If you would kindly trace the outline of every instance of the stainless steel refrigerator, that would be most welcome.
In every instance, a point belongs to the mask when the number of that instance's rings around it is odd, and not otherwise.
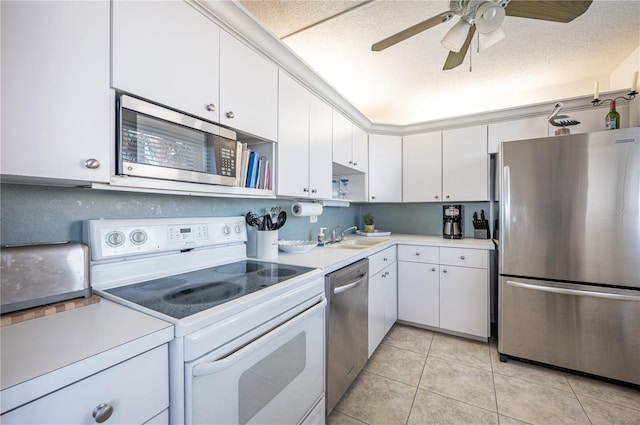
[[[539,362],[640,385],[640,127],[584,134],[501,143],[498,170],[500,181],[500,242],[498,340],[500,357],[503,362],[510,356]]]

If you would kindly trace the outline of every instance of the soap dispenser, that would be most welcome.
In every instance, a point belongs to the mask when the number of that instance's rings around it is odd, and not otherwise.
[[[324,228],[321,228],[319,233],[318,236],[317,242],[320,247],[324,246],[326,238],[325,232],[326,228],[322,227]]]

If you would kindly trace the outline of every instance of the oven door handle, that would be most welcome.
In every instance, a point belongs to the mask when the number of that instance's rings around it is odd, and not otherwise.
[[[283,332],[314,314],[319,310],[324,309],[327,303],[326,298],[322,297],[322,301],[286,322],[264,334],[246,345],[220,359],[195,365],[192,369],[192,375],[195,377],[213,374],[217,372],[225,369],[239,361],[247,355],[254,351],[261,342],[268,341],[276,337]]]

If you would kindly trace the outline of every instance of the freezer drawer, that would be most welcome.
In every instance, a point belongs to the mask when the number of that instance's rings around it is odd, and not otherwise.
[[[636,384],[640,383],[640,291],[611,289],[592,286],[514,278],[502,276],[500,280],[499,297],[499,353]]]

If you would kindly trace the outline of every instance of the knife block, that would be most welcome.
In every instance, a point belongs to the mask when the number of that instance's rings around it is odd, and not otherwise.
[[[489,233],[488,229],[474,229],[474,238],[477,239],[489,239]]]

